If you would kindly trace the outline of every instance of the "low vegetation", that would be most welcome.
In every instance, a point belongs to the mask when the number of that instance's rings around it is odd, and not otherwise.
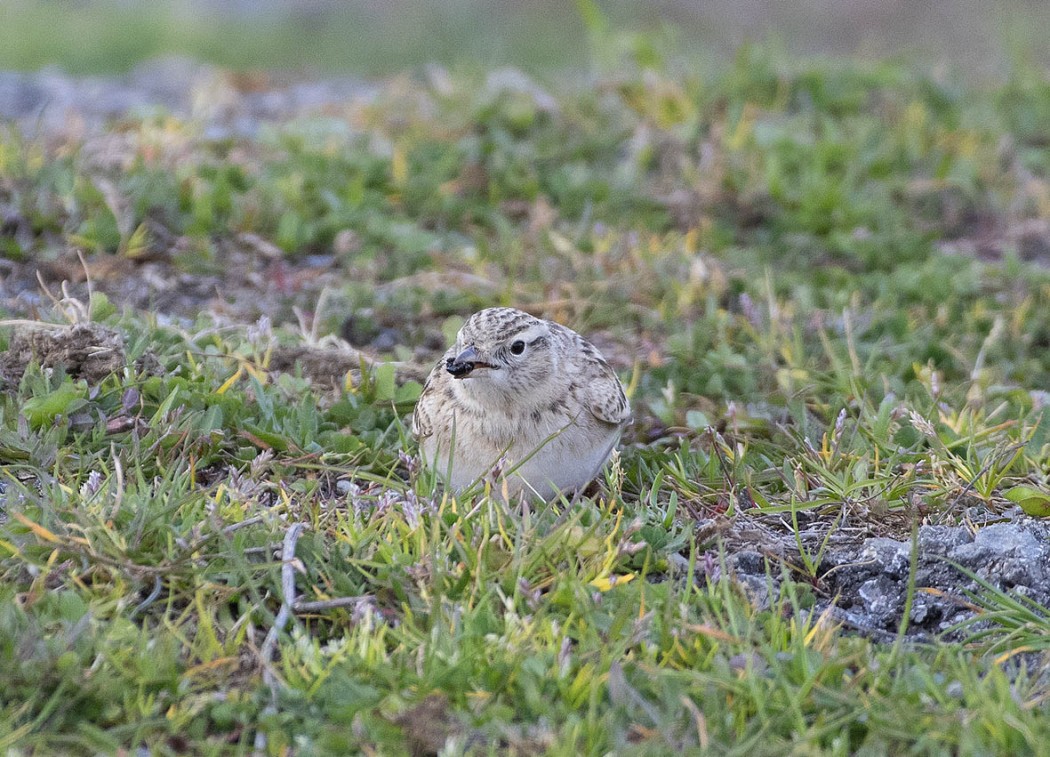
[[[910,641],[906,616],[893,642],[870,638],[813,609],[824,590],[820,551],[805,544],[769,568],[770,595],[760,598],[734,580],[716,534],[724,523],[777,514],[790,532],[802,514],[834,528],[844,517],[905,540],[919,523],[963,523],[975,513],[1046,515],[1050,464],[1050,151],[1050,80],[1019,64],[1005,82],[980,89],[898,64],[784,60],[751,46],[720,68],[692,68],[643,37],[613,42],[588,80],[539,85],[468,69],[388,80],[377,97],[333,114],[274,122],[251,137],[207,137],[196,122],[157,112],[122,120],[99,136],[47,138],[7,125],[0,132],[1,246],[9,283],[41,269],[41,285],[5,293],[0,372],[0,746],[15,753],[117,753],[147,746],[151,754],[544,753],[1039,754],[1050,737],[1045,649],[1050,610],[993,587],[969,600],[984,624],[937,641]],[[517,305],[562,321],[595,339],[629,384],[637,419],[596,495],[536,508],[502,504],[489,482],[458,498],[441,491],[417,465],[406,425],[424,367],[467,313],[492,304]],[[219,281],[230,310],[125,308],[122,294],[152,266],[181,281]],[[341,328],[363,352],[356,365],[322,375],[274,363],[283,350],[327,348]],[[287,297],[252,301],[253,291],[277,288]],[[195,309],[224,302],[210,287]],[[319,265],[335,277],[310,279]]]

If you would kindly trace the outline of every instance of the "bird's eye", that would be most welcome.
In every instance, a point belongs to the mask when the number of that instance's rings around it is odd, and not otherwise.
[[[525,344],[522,340],[518,340],[513,342],[509,350],[515,355],[519,355],[523,353],[525,349]]]

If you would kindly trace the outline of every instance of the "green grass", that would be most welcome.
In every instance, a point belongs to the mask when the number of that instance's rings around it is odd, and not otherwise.
[[[106,0],[72,3],[61,0],[13,0],[5,6],[4,24],[0,28],[0,68],[30,70],[53,64],[78,74],[126,72],[145,60],[164,55],[185,55],[237,70],[283,70],[336,72],[375,75],[436,62],[504,65],[514,62],[542,69],[584,65],[587,56],[577,43],[583,32],[578,16],[561,8],[534,9],[507,3],[495,10],[457,1],[435,4],[411,1],[390,9],[365,2],[334,4],[311,11],[305,8],[258,7],[251,11],[225,10],[221,3],[211,5],[163,0],[147,3],[129,3]]]
[[[1023,259],[1012,229],[1048,217],[1045,120],[1050,94],[1045,75],[1021,68],[996,89],[955,86],[898,63],[836,64],[779,59],[754,46],[717,71],[698,70],[638,48],[592,86],[558,86],[555,112],[520,94],[486,95],[478,77],[460,72],[442,95],[400,82],[364,113],[275,127],[257,141],[209,143],[189,124],[159,116],[123,124],[129,168],[107,173],[84,145],[34,142],[6,126],[0,137],[0,198],[25,232],[2,237],[11,261],[63,260],[71,243],[85,250],[89,269],[115,257],[167,254],[157,228],[181,239],[170,259],[181,271],[223,271],[225,251],[247,232],[274,244],[294,267],[308,254],[329,251],[347,228],[355,240],[335,257],[347,278],[336,302],[402,323],[406,343],[490,303],[534,306],[616,346],[638,419],[599,496],[540,508],[506,507],[486,489],[458,499],[442,494],[415,461],[404,423],[419,389],[382,366],[343,392],[265,371],[274,347],[311,341],[297,330],[119,312],[98,292],[52,309],[53,321],[90,319],[126,337],[123,369],[94,385],[37,364],[0,393],[0,744],[16,753],[114,753],[146,745],[155,753],[419,753],[682,754],[1043,754],[1050,733],[1044,658],[1020,653],[1045,647],[1047,610],[1000,591],[980,596],[994,625],[974,630],[970,643],[876,645],[811,614],[821,555],[802,543],[769,606],[757,604],[719,566],[718,544],[695,528],[697,516],[814,512],[831,522],[845,506],[887,532],[915,517],[953,523],[963,503],[1001,509],[1014,486],[1046,491],[1050,444],[1041,389],[1050,386],[1050,271]],[[300,606],[270,650],[265,639],[288,602],[287,579],[302,603],[345,598],[345,605]],[[415,274],[459,272],[467,283],[434,290]],[[966,245],[995,243],[1001,258],[980,263]],[[288,532],[304,524],[291,555]]]
[[[762,2],[745,8],[729,0],[710,0],[702,4],[663,0],[642,6],[629,0],[535,0],[529,3],[476,0],[400,0],[379,4],[366,0],[273,3],[260,0],[225,3],[212,0],[6,0],[0,34],[0,69],[32,70],[53,65],[77,74],[125,73],[147,59],[174,53],[240,71],[292,70],[363,75],[391,74],[436,63],[453,67],[491,68],[509,65],[542,74],[586,67],[595,58],[612,59],[624,49],[651,57],[673,45],[709,62],[721,60],[744,41],[763,40],[795,55],[856,55],[866,59],[902,55],[931,66],[950,66],[979,80],[999,76],[1011,61],[1024,56],[1045,66],[1048,59],[1039,31],[1050,21],[1050,12],[1041,0],[1004,0],[992,8],[976,0],[957,0],[950,15],[923,4],[901,9],[888,2],[839,4],[833,11],[818,4]],[[639,33],[617,34],[616,44],[586,45],[586,30],[606,32],[615,29],[643,30]]]

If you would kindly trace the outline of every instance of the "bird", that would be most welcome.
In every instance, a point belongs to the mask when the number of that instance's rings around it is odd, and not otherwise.
[[[609,458],[632,414],[622,383],[597,348],[572,329],[514,308],[497,307],[480,310],[467,319],[452,345],[429,373],[413,413],[412,432],[418,440],[422,459],[452,491],[462,491],[495,471],[503,479],[497,492],[509,498],[526,497],[541,500],[577,493],[591,483]]]

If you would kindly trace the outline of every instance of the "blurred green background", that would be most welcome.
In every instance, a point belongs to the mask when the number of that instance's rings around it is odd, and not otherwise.
[[[449,65],[515,65],[533,73],[584,66],[589,60],[586,17],[592,1],[555,0],[290,0],[4,0],[0,5],[0,69],[30,70],[53,64],[78,75],[127,71],[143,59],[179,53],[235,69],[281,69],[307,74],[383,74],[433,62]],[[658,38],[687,52],[721,58],[744,41],[771,41],[788,53],[881,57],[896,55],[980,77],[994,76],[1019,57],[1038,63],[1050,63],[1050,48],[1043,43],[1050,24],[1050,4],[1044,0],[672,0],[636,2],[610,0],[597,3],[610,28],[658,32]]]

